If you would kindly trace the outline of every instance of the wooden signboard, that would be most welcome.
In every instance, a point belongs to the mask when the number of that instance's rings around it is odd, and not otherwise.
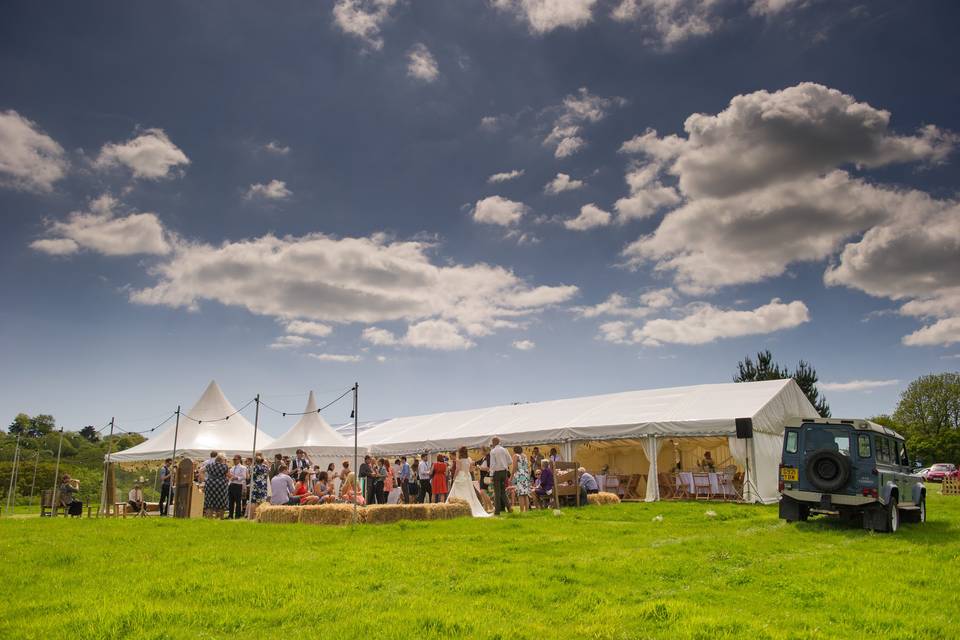
[[[174,518],[189,518],[192,516],[191,509],[194,491],[194,465],[192,461],[188,459],[181,459],[177,465],[175,478],[174,497]]]

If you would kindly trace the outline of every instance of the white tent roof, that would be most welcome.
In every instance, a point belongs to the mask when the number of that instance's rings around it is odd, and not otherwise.
[[[556,443],[583,440],[635,438],[650,435],[705,436],[735,434],[735,417],[753,417],[755,432],[777,435],[782,433],[785,420],[794,416],[817,417],[817,413],[795,381],[788,379],[761,382],[711,384],[635,391],[559,400],[390,419],[359,434],[360,444],[369,447],[372,453],[389,455],[427,450],[431,451],[446,450],[463,445],[473,448],[488,444],[492,435],[498,435],[505,445]]]
[[[293,454],[298,449],[303,449],[310,457],[324,457],[339,456],[353,453],[353,443],[335,431],[318,412],[314,394],[311,390],[304,415],[285,433],[273,441],[269,447],[263,447],[264,452],[268,454]]]
[[[173,455],[175,430],[176,432],[176,453],[178,457],[207,458],[212,450],[229,455],[240,454],[246,457],[252,455],[253,447],[254,427],[227,399],[215,381],[211,381],[201,397],[189,411],[181,413],[178,429],[174,423],[158,435],[129,449],[112,454],[111,459],[118,462],[125,462],[162,459]],[[257,430],[256,440],[258,449],[265,449],[273,442],[273,438],[261,430]]]

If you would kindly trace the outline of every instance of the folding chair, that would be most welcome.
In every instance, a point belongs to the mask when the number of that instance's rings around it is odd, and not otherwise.
[[[688,499],[690,496],[689,489],[689,485],[679,472],[672,474],[675,490],[672,498],[681,499]]]
[[[657,473],[658,485],[661,499],[669,499],[674,497],[676,491],[675,483],[671,484],[670,476],[665,473]]]
[[[712,496],[712,489],[710,481],[709,473],[693,473],[694,487],[694,498],[700,500],[702,495],[704,499],[710,499]]]

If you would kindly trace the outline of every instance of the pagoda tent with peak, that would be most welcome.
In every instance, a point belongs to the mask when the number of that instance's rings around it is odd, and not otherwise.
[[[201,397],[189,411],[181,412],[178,427],[172,419],[168,428],[157,435],[129,449],[113,453],[110,460],[120,463],[163,459],[173,457],[176,437],[176,456],[197,459],[206,459],[213,450],[229,456],[239,454],[246,458],[253,454],[255,428],[227,399],[216,381],[211,381]],[[256,434],[256,449],[261,450],[269,448],[275,439],[258,428]]]
[[[311,390],[303,416],[286,432],[277,438],[268,446],[262,447],[265,453],[271,455],[279,453],[292,456],[301,448],[315,464],[339,461],[343,459],[352,459],[354,454],[353,442],[334,430],[319,413],[314,394]],[[358,452],[362,455],[366,453],[365,448]]]

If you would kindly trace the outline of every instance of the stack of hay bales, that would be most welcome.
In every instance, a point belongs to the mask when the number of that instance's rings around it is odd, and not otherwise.
[[[589,494],[587,497],[589,504],[594,505],[617,504],[621,502],[620,498],[615,494],[607,492],[602,492],[594,494]]]
[[[456,498],[446,503],[433,503],[402,505],[371,505],[357,510],[358,522],[366,524],[381,524],[397,522],[401,520],[441,520],[471,516],[470,506],[466,501]],[[275,506],[264,503],[257,510],[257,522],[287,524],[298,523],[328,525],[347,525],[353,523],[354,507],[350,504],[335,504],[300,506]]]

